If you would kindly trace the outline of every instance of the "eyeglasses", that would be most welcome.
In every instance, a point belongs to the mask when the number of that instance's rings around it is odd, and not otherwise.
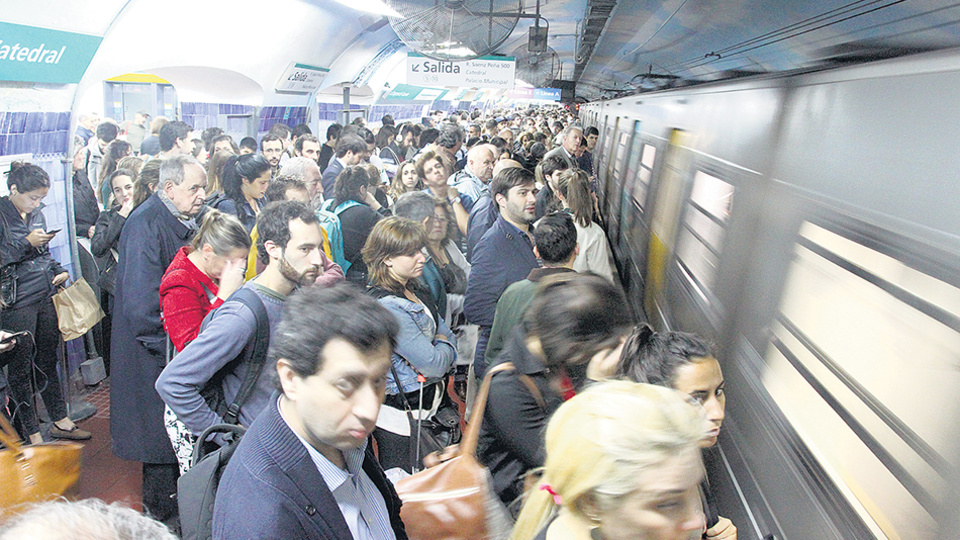
[[[443,223],[447,223],[449,221],[447,217],[444,217],[434,216],[432,219],[437,222]]]

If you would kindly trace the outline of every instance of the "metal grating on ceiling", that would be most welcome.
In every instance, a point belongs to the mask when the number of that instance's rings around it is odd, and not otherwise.
[[[610,16],[617,4],[617,0],[589,0],[586,7],[584,19],[581,24],[580,34],[577,47],[574,72],[572,80],[578,81],[587,63],[593,55],[593,51]]]

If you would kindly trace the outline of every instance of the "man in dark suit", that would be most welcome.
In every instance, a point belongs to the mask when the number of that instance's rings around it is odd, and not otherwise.
[[[268,361],[275,362],[281,390],[248,429],[225,470],[214,506],[213,531],[215,539],[274,538],[333,540],[372,539],[407,540],[399,513],[401,501],[367,445],[385,395],[385,384],[398,331],[398,321],[373,298],[348,285],[342,284],[329,288],[310,287],[299,292],[286,302],[281,323],[272,337]]]
[[[567,169],[578,169],[576,153],[578,151],[583,133],[582,127],[576,124],[571,124],[564,130],[561,145],[548,152],[544,157],[546,159],[555,156],[559,156],[567,162]]]
[[[474,362],[475,377],[482,378],[485,367],[484,355],[493,322],[497,302],[505,289],[511,284],[526,278],[532,269],[539,267],[538,259],[533,251],[534,245],[531,237],[536,203],[534,180],[533,174],[522,168],[507,168],[494,177],[491,187],[491,200],[496,203],[499,215],[494,223],[477,244],[473,252],[471,262],[472,266],[465,295],[464,312],[469,322],[480,326]]]
[[[337,141],[335,158],[331,161],[329,166],[324,170],[321,179],[325,199],[335,198],[334,188],[337,177],[345,168],[359,164],[368,151],[367,143],[357,135],[342,135]]]

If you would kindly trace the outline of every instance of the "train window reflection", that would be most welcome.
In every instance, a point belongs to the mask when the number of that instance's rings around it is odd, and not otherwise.
[[[947,492],[950,466],[944,456],[953,456],[958,445],[954,428],[960,420],[959,400],[943,398],[957,395],[960,384],[956,351],[960,349],[960,289],[913,268],[903,262],[819,226],[807,222],[801,228],[778,317],[772,333],[764,384],[782,411],[856,509],[888,538],[934,538],[935,517]]]
[[[707,292],[713,288],[724,230],[724,226],[729,213],[734,190],[732,185],[716,177],[698,170],[694,178],[692,193],[687,203],[677,246],[677,258],[682,271],[695,287],[703,300],[709,303]]]
[[[638,175],[638,180],[635,184],[633,194],[634,202],[642,211],[645,203],[655,160],[656,152],[656,147],[650,144],[644,144],[640,161],[640,169]]]

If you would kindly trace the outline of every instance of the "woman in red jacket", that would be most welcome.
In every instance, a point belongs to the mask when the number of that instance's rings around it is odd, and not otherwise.
[[[164,274],[159,290],[164,327],[177,352],[182,351],[184,347],[198,335],[202,321],[208,312],[222,304],[231,294],[243,285],[246,260],[251,244],[250,238],[241,222],[236,217],[211,209],[205,217],[191,245],[181,248]]]

